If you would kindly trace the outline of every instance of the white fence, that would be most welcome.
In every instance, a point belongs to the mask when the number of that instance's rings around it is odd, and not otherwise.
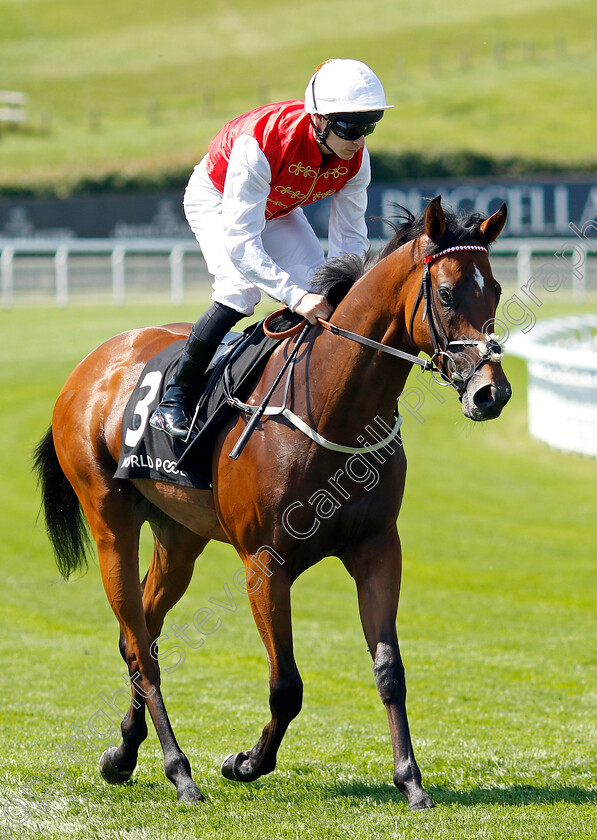
[[[123,305],[128,291],[150,292],[169,288],[171,300],[178,304],[183,302],[186,289],[194,285],[203,286],[207,291],[211,282],[197,243],[190,237],[186,239],[0,239],[1,303],[6,308],[13,306],[15,302],[40,295],[53,299],[58,306],[67,306],[74,293],[109,291],[115,305]],[[558,270],[564,277],[564,287],[569,289],[576,300],[583,300],[588,289],[597,289],[597,243],[579,239],[563,244],[558,239],[506,239],[496,242],[492,249],[494,272],[503,285],[524,286],[535,271],[542,269]],[[378,241],[371,244],[376,248],[384,243]]]
[[[0,274],[2,307],[11,307],[17,297],[40,293],[51,293],[59,307],[68,305],[73,291],[102,291],[110,287],[113,303],[121,306],[125,301],[127,288],[135,286],[150,292],[156,285],[169,284],[171,301],[178,304],[184,301],[185,273],[209,284],[209,276],[197,244],[194,239],[182,240],[152,239],[123,240],[119,239],[74,239],[56,240],[34,239],[0,239]]]
[[[507,345],[508,352],[526,359],[528,364],[528,405],[530,434],[558,449],[597,457],[597,314],[556,319],[538,323],[527,336],[519,333],[509,339]]]

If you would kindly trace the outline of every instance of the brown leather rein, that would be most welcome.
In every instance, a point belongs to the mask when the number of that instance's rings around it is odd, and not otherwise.
[[[337,326],[319,317],[316,322],[324,329],[332,333],[369,347],[418,365],[424,370],[432,371],[437,370],[431,360],[425,360],[408,353],[380,343],[369,338]],[[277,332],[270,329],[271,322],[286,311],[288,307],[284,307],[268,315],[264,322],[263,328],[266,335],[271,338],[280,340],[293,337],[299,334],[306,324],[304,319],[288,330]]]

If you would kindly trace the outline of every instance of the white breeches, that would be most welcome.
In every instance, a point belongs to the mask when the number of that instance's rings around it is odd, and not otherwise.
[[[246,315],[252,314],[261,297],[261,290],[253,283],[246,280],[233,263],[225,247],[224,230],[222,219],[222,195],[214,186],[206,172],[204,159],[194,170],[185,193],[184,208],[188,222],[199,243],[209,271],[214,277],[212,299],[229,306]],[[290,281],[307,292],[310,288],[310,280],[325,261],[324,253],[318,239],[300,207],[285,216],[266,222],[261,237],[263,248],[275,263],[290,276]]]

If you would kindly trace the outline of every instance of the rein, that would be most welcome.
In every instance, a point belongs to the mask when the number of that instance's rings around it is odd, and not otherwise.
[[[409,333],[412,337],[414,320],[421,301],[424,302],[422,321],[428,321],[434,352],[431,360],[424,360],[412,354],[394,348],[335,325],[323,319],[318,319],[319,325],[325,330],[360,344],[420,366],[424,372],[441,373],[446,381],[437,383],[443,385],[452,385],[461,396],[470,380],[483,364],[490,362],[500,362],[503,358],[503,350],[495,334],[486,334],[484,339],[471,339],[449,340],[441,321],[433,293],[430,269],[431,263],[448,254],[460,251],[478,251],[488,254],[488,249],[484,246],[471,244],[453,246],[423,258],[424,267],[420,285],[410,319]],[[442,369],[440,360],[443,355],[454,363],[454,355],[451,348],[460,347],[459,353],[469,347],[475,348],[479,354],[479,358],[466,376],[454,368],[449,378]],[[281,340],[295,336],[302,330],[304,322],[300,322],[290,329],[280,332],[274,332],[269,329],[271,323],[285,308],[273,313],[264,320],[263,329],[268,337]]]
[[[432,361],[420,359],[419,357],[380,343],[369,338],[337,326],[323,319],[317,318],[318,324],[324,329],[332,333],[346,338],[355,342],[386,353],[418,365],[425,371],[437,371]],[[271,338],[280,340],[293,337],[299,334],[303,327],[303,320],[288,330],[276,332],[270,329],[271,322],[286,310],[286,306],[268,315],[263,324],[263,328],[266,335]]]
[[[383,344],[345,329],[338,327],[323,319],[318,319],[318,323],[326,330],[336,335],[339,335],[360,344],[364,345],[410,362],[419,365],[423,371],[436,371],[437,369],[431,360],[424,360],[419,357]]]
[[[484,339],[470,339],[450,340],[444,329],[433,294],[430,266],[434,261],[450,253],[461,251],[479,251],[488,254],[488,249],[481,245],[457,245],[445,249],[435,254],[424,256],[422,278],[410,319],[409,332],[412,336],[415,315],[422,300],[424,304],[422,320],[428,322],[434,351],[430,360],[424,360],[414,355],[337,326],[321,318],[317,319],[320,326],[331,333],[420,366],[423,371],[442,374],[446,382],[437,384],[453,385],[461,398],[468,383],[484,363],[502,361],[503,350],[494,334],[486,335]],[[249,437],[262,416],[281,415],[304,434],[316,443],[328,449],[349,454],[364,454],[388,446],[399,433],[402,417],[396,412],[393,427],[387,437],[375,444],[358,447],[350,447],[329,441],[312,428],[287,407],[287,403],[298,350],[310,326],[304,319],[288,330],[273,332],[270,327],[273,320],[286,310],[283,308],[268,315],[263,324],[263,330],[268,337],[279,340],[300,336],[270,390],[258,407],[243,402],[232,395],[227,378],[228,369],[223,373],[228,404],[245,414],[252,415],[251,419],[230,455],[234,459],[238,458]],[[442,368],[440,359],[444,356],[454,363],[454,355],[450,348],[459,347],[461,352],[468,347],[474,347],[480,356],[466,377],[454,367],[449,378]],[[268,402],[287,369],[282,406],[269,407]]]

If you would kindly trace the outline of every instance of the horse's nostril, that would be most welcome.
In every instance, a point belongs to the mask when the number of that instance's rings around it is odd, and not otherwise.
[[[479,408],[483,408],[492,405],[496,402],[496,390],[494,385],[489,384],[480,388],[474,393],[473,398],[474,404]]]

